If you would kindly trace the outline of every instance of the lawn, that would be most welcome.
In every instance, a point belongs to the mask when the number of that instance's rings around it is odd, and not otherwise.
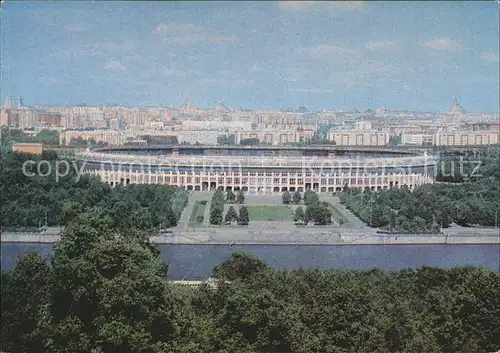
[[[207,203],[208,202],[204,200],[202,201],[195,201],[190,217],[188,225],[191,227],[197,226],[202,224],[204,219],[205,208]]]
[[[293,221],[293,218],[289,209],[287,206],[257,206],[249,205],[248,208],[250,221]]]

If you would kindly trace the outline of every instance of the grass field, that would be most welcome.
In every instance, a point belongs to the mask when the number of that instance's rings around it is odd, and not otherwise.
[[[207,201],[195,201],[190,217],[188,225],[191,227],[198,226],[202,224],[204,219],[204,214]]]
[[[250,221],[293,221],[291,213],[287,206],[259,206],[249,205],[248,208]]]

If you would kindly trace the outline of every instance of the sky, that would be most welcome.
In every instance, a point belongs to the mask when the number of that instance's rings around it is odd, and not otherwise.
[[[499,109],[499,5],[497,1],[473,2],[265,2],[230,1],[226,2],[10,2],[2,2],[1,23],[1,99],[8,95],[21,95],[25,104],[75,105],[84,103],[88,105],[117,104],[129,105],[178,106],[188,102],[198,107],[214,107],[219,101],[231,108],[289,109],[304,106],[311,110],[336,109],[376,109],[384,105],[388,108],[427,111],[444,111],[449,109],[454,98],[468,111],[495,111]]]

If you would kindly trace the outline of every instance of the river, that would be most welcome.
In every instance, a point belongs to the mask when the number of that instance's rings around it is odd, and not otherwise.
[[[243,245],[239,246],[219,245],[160,245],[161,258],[169,262],[169,278],[176,280],[184,279],[189,280],[199,280],[209,278],[214,266],[230,258],[232,252],[247,252],[253,254],[275,269],[322,268],[320,269],[337,268],[364,269],[378,268],[384,270],[396,270],[404,268],[418,268],[425,265],[446,268],[457,266],[474,266],[488,268],[499,272],[500,264],[500,245],[471,244],[466,245],[426,244],[424,245],[323,245],[319,246],[293,245]],[[50,256],[52,249],[52,244],[16,243],[1,243],[1,263],[4,270],[12,268],[18,256],[27,251],[36,251],[43,256]]]

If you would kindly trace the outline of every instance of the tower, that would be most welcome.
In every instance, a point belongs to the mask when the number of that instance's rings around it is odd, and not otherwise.
[[[11,99],[10,95],[9,97],[8,95],[5,99],[4,108],[7,109],[11,109],[12,104]]]
[[[16,109],[18,109],[22,108],[23,104],[22,99],[20,96],[17,96],[16,99]]]

